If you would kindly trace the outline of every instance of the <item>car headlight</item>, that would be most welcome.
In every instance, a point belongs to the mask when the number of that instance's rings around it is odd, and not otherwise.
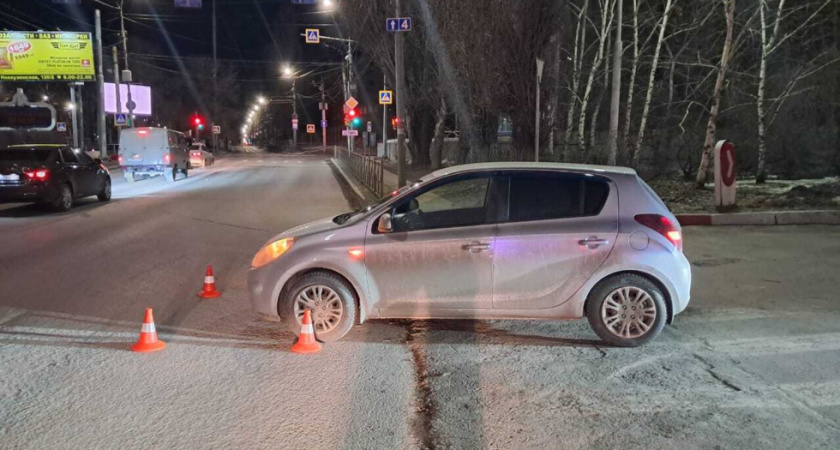
[[[291,248],[295,240],[294,238],[283,238],[270,243],[259,250],[252,260],[252,268],[255,269],[266,265],[277,259]]]

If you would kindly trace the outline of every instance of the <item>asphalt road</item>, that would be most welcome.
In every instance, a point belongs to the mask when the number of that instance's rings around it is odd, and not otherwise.
[[[293,337],[278,324],[260,319],[249,310],[245,283],[251,256],[260,245],[283,229],[350,208],[334,171],[320,154],[230,156],[173,184],[153,179],[127,185],[115,173],[114,200],[107,205],[88,199],[66,214],[46,214],[31,206],[0,205],[0,443],[2,448],[349,448],[369,449],[454,448],[836,448],[840,433],[840,301],[836,287],[840,264],[840,227],[687,228],[686,252],[693,264],[695,280],[690,307],[652,344],[635,350],[604,347],[584,322],[450,321],[372,321],[354,328],[346,338],[309,357],[287,352]],[[153,306],[160,337],[169,344],[164,351],[144,355],[127,351],[138,335],[144,307]],[[213,264],[223,299],[198,300],[205,264]]]

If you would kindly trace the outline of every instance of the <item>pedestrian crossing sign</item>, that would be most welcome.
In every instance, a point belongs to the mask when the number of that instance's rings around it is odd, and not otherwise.
[[[393,91],[389,90],[380,90],[379,93],[379,104],[382,105],[389,105],[393,103]]]
[[[308,44],[320,44],[320,29],[305,29],[305,42]]]

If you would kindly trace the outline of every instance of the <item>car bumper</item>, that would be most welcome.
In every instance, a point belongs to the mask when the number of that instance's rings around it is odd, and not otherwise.
[[[54,198],[55,194],[48,186],[18,185],[0,185],[0,203],[10,203],[33,202],[45,201]]]
[[[205,163],[204,159],[200,158],[192,158],[191,157],[190,162],[191,167],[204,167]]]
[[[248,289],[252,309],[257,313],[274,317],[279,317],[277,305],[278,300],[283,281],[278,279],[278,273],[282,278],[287,279],[288,277],[283,276],[283,269],[275,267],[273,263],[257,269],[250,269],[248,277]]]

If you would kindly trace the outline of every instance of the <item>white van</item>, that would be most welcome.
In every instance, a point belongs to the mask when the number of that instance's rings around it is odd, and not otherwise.
[[[169,182],[174,182],[178,172],[182,172],[185,178],[188,174],[189,162],[189,150],[187,142],[183,133],[165,128],[143,127],[122,130],[120,138],[120,151],[119,162],[127,182],[133,182],[139,176],[152,176],[163,175]]]

